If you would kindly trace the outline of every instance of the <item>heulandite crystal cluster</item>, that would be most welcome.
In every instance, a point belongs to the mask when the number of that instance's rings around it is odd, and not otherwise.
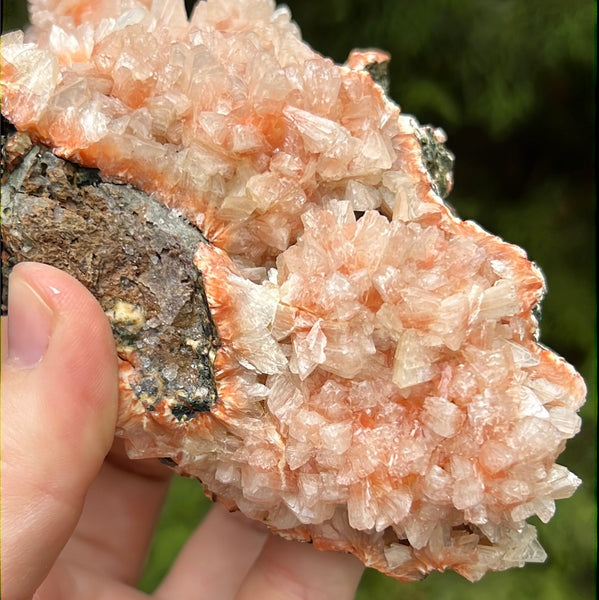
[[[352,552],[368,565],[401,580],[417,580],[434,570],[453,569],[468,578],[546,558],[527,517],[552,518],[555,500],[570,496],[581,482],[555,461],[566,441],[580,430],[578,410],[586,394],[583,380],[566,362],[539,344],[535,311],[545,290],[542,275],[521,250],[456,217],[440,197],[451,181],[445,169],[430,169],[440,133],[424,129],[391,102],[369,74],[370,53],[355,53],[345,66],[337,66],[305,45],[287,10],[268,0],[211,0],[199,2],[188,20],[182,0],[31,0],[32,29],[2,37],[2,114],[22,131],[70,161],[99,169],[104,179],[132,184],[187,218],[210,241],[193,248],[218,336],[211,355],[216,399],[207,410],[174,413],[168,393],[152,400],[142,393],[134,346],[122,360],[119,432],[128,442],[131,457],[165,457],[181,473],[199,478],[209,493],[233,510],[238,509],[289,539],[311,540],[316,547]],[[162,374],[168,381],[177,375],[167,363]],[[187,340],[193,350],[201,340]]]

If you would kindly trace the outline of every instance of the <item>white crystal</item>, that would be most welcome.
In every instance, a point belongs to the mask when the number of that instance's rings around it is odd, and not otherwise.
[[[392,544],[384,549],[384,555],[390,569],[394,570],[410,560],[412,557],[412,552],[408,546],[399,544]]]

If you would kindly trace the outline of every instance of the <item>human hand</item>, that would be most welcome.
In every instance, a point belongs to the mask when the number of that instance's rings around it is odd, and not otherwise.
[[[114,436],[118,393],[117,360],[110,328],[100,306],[84,287],[65,273],[42,264],[24,263],[16,266],[10,276],[8,317],[2,318],[2,547],[2,596],[4,600],[96,599],[134,600],[148,597],[134,587],[140,575],[155,524],[169,484],[170,471],[156,461],[129,461]],[[215,505],[190,539],[154,596],[167,599],[256,600],[281,599],[340,600],[353,598],[363,567],[353,556],[318,551],[307,544],[289,542],[270,534],[260,525]]]

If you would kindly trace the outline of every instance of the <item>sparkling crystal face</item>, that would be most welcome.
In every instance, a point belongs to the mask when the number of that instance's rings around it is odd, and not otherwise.
[[[211,242],[193,249],[221,344],[213,361],[218,400],[209,411],[187,419],[144,409],[134,391],[132,370],[122,370],[120,434],[128,440],[132,457],[165,457],[182,472],[197,477],[222,502],[290,537],[357,554],[365,563],[401,580],[420,579],[432,570],[452,568],[473,581],[486,573],[545,559],[527,518],[536,514],[545,522],[553,516],[554,500],[572,495],[580,481],[555,461],[564,444],[581,426],[576,412],[586,397],[583,380],[566,362],[537,343],[538,327],[534,312],[544,293],[543,276],[522,250],[484,232],[474,223],[460,221],[442,201],[450,186],[451,156],[441,149],[442,132],[422,128],[384,95],[369,73],[370,54],[354,54],[346,66],[337,66],[305,46],[287,11],[266,0],[211,0],[199,3],[188,21],[181,1],[141,2],[130,0],[61,3],[51,0],[32,2],[33,31],[2,37],[2,112],[16,126],[71,161],[99,168],[105,178],[131,183],[184,214]]]

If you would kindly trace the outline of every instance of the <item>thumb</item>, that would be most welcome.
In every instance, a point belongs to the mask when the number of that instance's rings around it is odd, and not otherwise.
[[[1,492],[2,543],[1,552],[3,598],[11,599],[30,597],[43,580],[77,523],[87,489],[95,477],[112,442],[116,417],[118,389],[117,360],[109,324],[99,305],[88,291],[72,277],[52,267],[31,263],[22,263],[14,267],[9,279],[8,316],[2,319],[2,469]]]

